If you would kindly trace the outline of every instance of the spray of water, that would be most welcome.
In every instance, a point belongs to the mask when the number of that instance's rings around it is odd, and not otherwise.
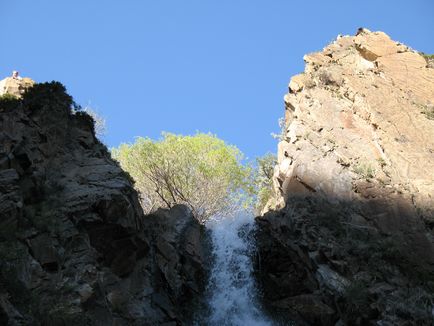
[[[252,272],[251,254],[254,249],[254,243],[251,238],[252,233],[254,226],[253,218],[247,214],[238,214],[237,216],[224,218],[216,218],[208,222],[207,226],[211,231],[214,261],[207,290],[208,296],[207,300],[209,311],[207,325],[217,325],[221,326],[225,325],[238,326],[244,325],[259,326],[268,326],[272,324],[260,310],[257,300],[257,293]]]

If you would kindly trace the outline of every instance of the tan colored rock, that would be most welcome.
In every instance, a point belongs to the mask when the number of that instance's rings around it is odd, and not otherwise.
[[[318,53],[311,53],[304,56],[303,59],[306,63],[308,65],[317,66],[321,66],[330,62],[331,60],[331,58],[330,57],[323,54],[324,53],[320,53],[316,52]]]
[[[273,183],[277,196],[269,201],[258,219],[257,249],[260,260],[259,275],[264,301],[292,316],[300,316],[300,324],[333,325],[415,324],[428,325],[432,323],[432,306],[419,315],[420,304],[416,301],[421,297],[432,298],[432,288],[428,281],[434,274],[434,117],[434,71],[422,56],[403,45],[393,41],[383,32],[372,32],[362,28],[355,37],[339,37],[321,52],[305,56],[306,66],[302,83],[311,82],[311,87],[299,86],[300,75],[293,77],[291,92],[285,95],[285,132],[278,146],[278,163],[274,170]],[[363,287],[376,294],[368,299],[363,309],[353,309],[355,295],[364,292]],[[399,316],[395,312],[395,306],[400,306],[406,312]]]
[[[292,77],[290,84],[290,93],[285,96],[285,116],[287,132],[279,147],[279,164],[285,165],[289,156],[292,163],[291,169],[284,167],[277,169],[278,189],[283,199],[295,191],[309,187],[330,198],[354,198],[359,196],[351,190],[355,180],[369,178],[382,185],[387,184],[398,185],[399,191],[407,192],[412,195],[416,208],[430,212],[434,207],[434,121],[425,114],[434,106],[434,70],[428,67],[425,58],[406,46],[392,40],[384,32],[372,32],[365,29],[356,36],[339,37],[321,52],[308,54],[304,57],[306,68],[304,73]],[[310,87],[304,87],[310,82]]]
[[[384,74],[392,79],[396,87],[411,95],[413,100],[419,102],[417,103],[426,104],[423,102],[429,102],[434,103],[434,81],[434,69],[426,69],[426,61],[420,54],[413,52],[405,52],[403,53],[397,53],[387,56],[379,58],[377,61],[379,69],[384,72]]]
[[[26,77],[22,78],[21,78],[8,77],[0,81],[0,96],[5,94],[9,94],[13,95],[17,97],[21,97],[25,90],[33,86],[36,83],[31,79]]]
[[[396,44],[396,42],[392,41],[388,35],[382,32],[370,32],[357,35],[354,40],[356,47],[364,58],[370,61],[373,61],[380,57],[396,53],[400,50],[403,50],[403,47]]]
[[[290,81],[289,86],[290,91],[295,92],[297,92],[301,90],[308,85],[312,85],[312,83],[309,84],[310,80],[305,74],[298,74],[300,75],[293,76]]]

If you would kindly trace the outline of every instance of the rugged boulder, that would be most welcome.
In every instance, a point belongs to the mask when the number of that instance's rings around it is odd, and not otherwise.
[[[111,158],[105,146],[96,139],[91,118],[87,114],[73,110],[73,101],[60,83],[37,84],[26,92],[22,99],[3,98],[0,102],[0,325],[178,325],[188,318],[190,302],[202,291],[204,277],[201,227],[188,209],[179,205],[169,210],[159,210],[150,216],[144,216],[130,179]]]
[[[26,90],[32,87],[36,83],[31,79],[26,77],[24,78],[20,78],[8,77],[0,81],[0,96],[7,94],[9,94],[16,97],[22,97]]]
[[[269,202],[264,215],[258,219],[259,279],[263,287],[265,301],[270,309],[309,324],[333,325],[337,322],[362,325],[380,323],[384,325],[431,324],[433,319],[434,273],[434,71],[427,58],[383,33],[360,29],[356,36],[340,36],[320,52],[309,54],[304,57],[306,63],[305,72],[290,79],[289,92],[285,96],[285,127],[278,148],[278,162],[274,175],[275,198]]]

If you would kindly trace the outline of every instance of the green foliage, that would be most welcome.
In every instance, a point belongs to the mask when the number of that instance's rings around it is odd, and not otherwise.
[[[15,109],[20,103],[20,99],[15,96],[7,93],[0,96],[0,109]]]
[[[362,163],[360,164],[355,166],[354,168],[354,172],[360,175],[365,178],[372,178],[374,177],[376,173],[375,168],[374,168],[370,165],[366,163]]]
[[[254,179],[253,183],[254,187],[254,193],[256,197],[255,209],[258,214],[261,212],[267,203],[273,196],[273,184],[272,177],[273,179],[274,168],[277,163],[277,159],[275,154],[268,153],[263,156],[256,159],[256,166],[254,174]]]
[[[424,57],[427,62],[430,60],[434,60],[434,54],[427,54],[423,52],[418,53],[420,54]]]
[[[421,113],[425,115],[428,119],[433,120],[434,120],[434,106],[428,107],[429,106],[425,106],[422,110]]]
[[[146,213],[150,212],[159,207],[171,207],[177,204],[184,204],[190,207],[199,221],[204,222],[212,216],[219,214],[230,214],[239,203],[246,200],[251,192],[249,181],[251,169],[241,164],[242,154],[236,147],[227,144],[222,140],[211,134],[198,133],[193,136],[182,136],[164,132],[161,139],[156,141],[149,138],[138,138],[134,144],[123,144],[118,148],[112,150],[113,157],[120,162],[121,167],[129,173],[135,181],[135,185],[142,198],[142,205]]]
[[[413,105],[417,107],[420,111],[420,113],[424,114],[426,117],[427,118],[431,120],[434,120],[434,105],[430,103],[431,104],[425,104],[414,102],[413,101]],[[434,59],[430,59],[433,60],[434,62]]]
[[[52,81],[53,82],[39,83],[35,84],[35,85],[27,90],[23,96],[23,101],[26,107],[27,107],[31,110],[36,110],[40,109],[44,107],[50,108],[58,106],[65,106],[65,105],[69,107],[76,106],[73,101],[71,96],[66,93],[66,89],[60,82]]]
[[[377,161],[380,166],[383,167],[387,165],[386,161],[382,158],[378,158]]]
[[[15,101],[19,98],[18,97],[12,94],[6,93],[0,96],[0,101]]]

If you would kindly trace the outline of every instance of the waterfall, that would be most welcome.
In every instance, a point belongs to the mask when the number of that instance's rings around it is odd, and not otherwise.
[[[207,226],[211,230],[212,243],[213,265],[207,289],[207,297],[208,313],[206,325],[233,326],[249,325],[254,326],[267,326],[272,324],[262,312],[258,304],[255,282],[252,274],[253,270],[251,259],[251,254],[255,244],[251,240],[254,226],[253,218],[247,214],[240,214],[234,217],[218,218],[208,221]]]

